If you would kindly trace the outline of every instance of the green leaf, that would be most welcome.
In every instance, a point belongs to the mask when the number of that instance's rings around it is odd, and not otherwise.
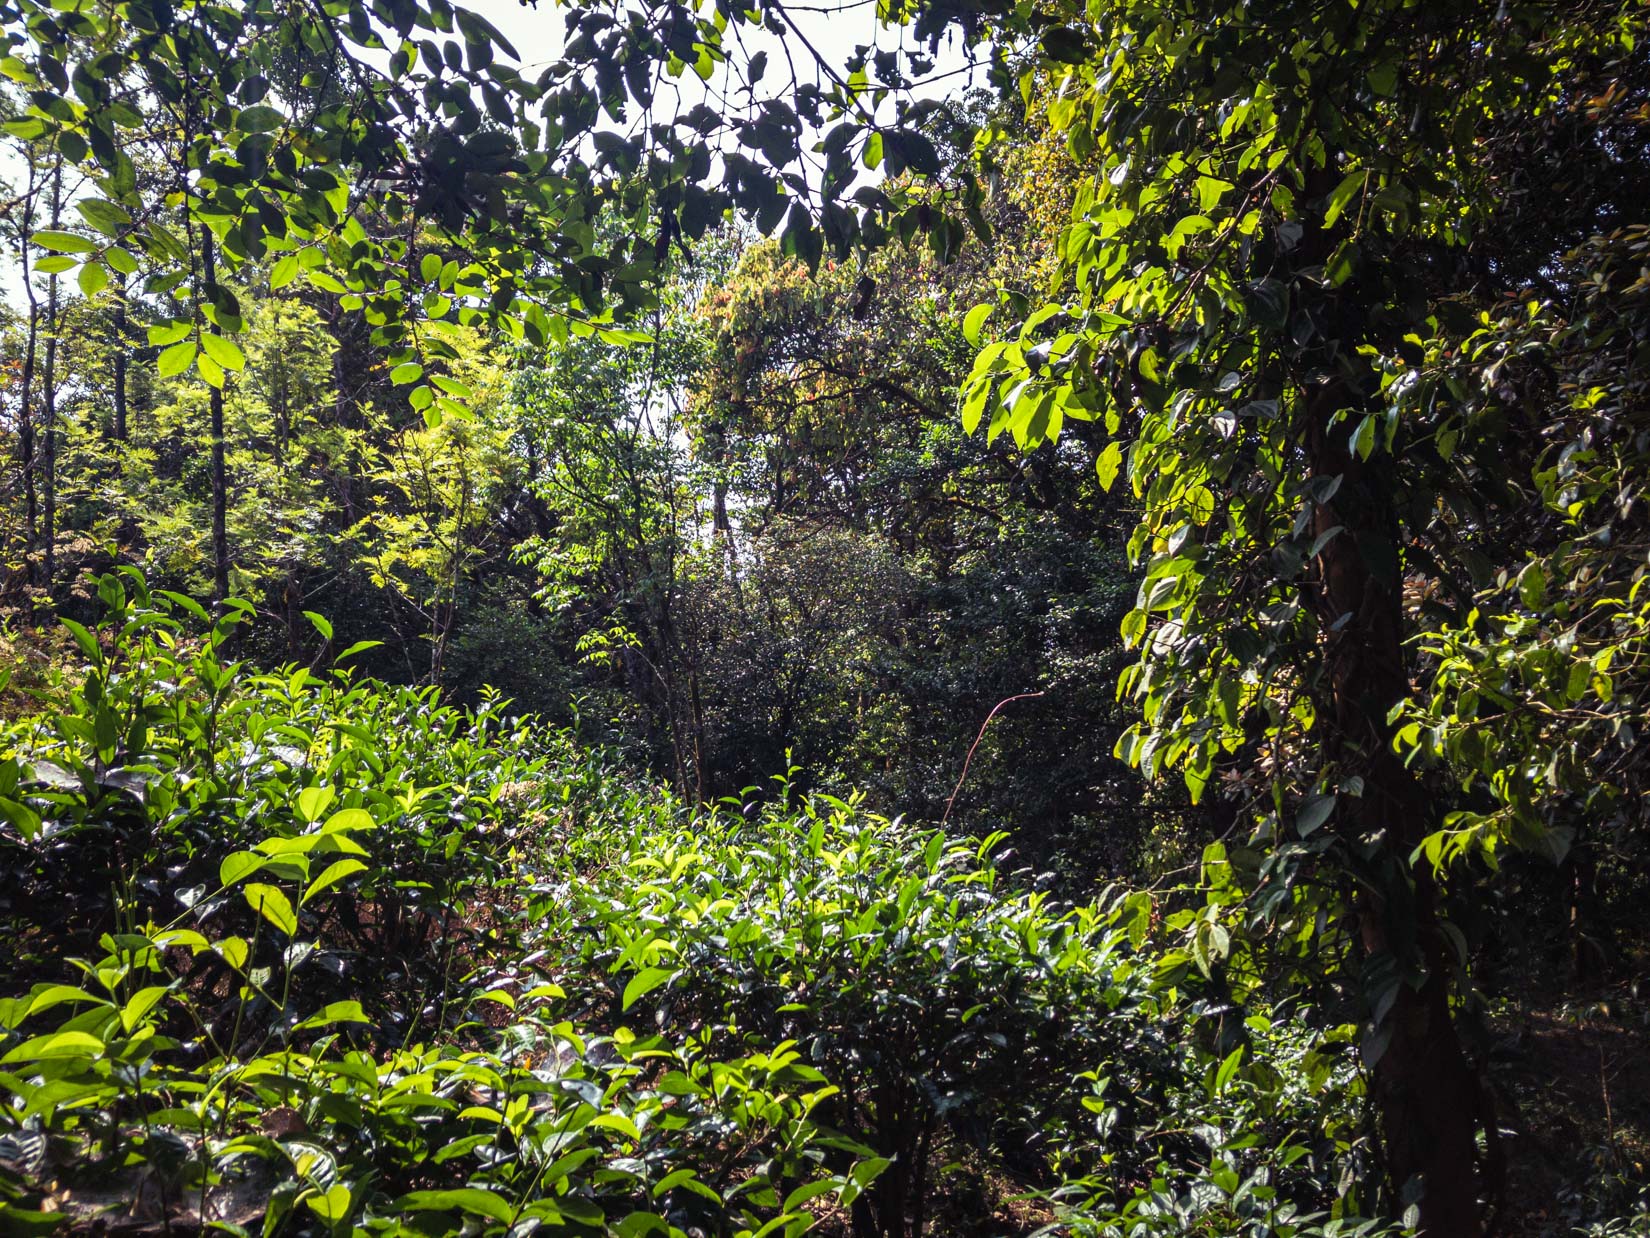
[[[1325,267],[1325,276],[1331,284],[1338,287],[1346,282],[1353,273],[1358,251],[1356,245],[1349,240],[1337,247]]]
[[[202,353],[196,357],[196,368],[202,379],[210,386],[216,389],[222,389],[225,382],[225,374],[221,366],[206,353]]]
[[[300,269],[298,257],[292,253],[281,258],[272,266],[269,279],[271,291],[278,290],[290,284],[296,277]]]
[[[236,971],[242,970],[249,957],[250,951],[246,940],[236,935],[213,943],[212,950],[221,957]]]
[[[70,985],[57,984],[48,986],[32,993],[28,999],[27,1014],[30,1018],[63,1002],[88,1002],[108,1006],[108,1002],[80,988]]]
[[[494,1192],[477,1188],[457,1188],[444,1190],[420,1190],[404,1195],[395,1201],[395,1208],[408,1211],[464,1211],[503,1223],[510,1223],[514,1216],[514,1209],[505,1199]]]
[[[104,1042],[84,1031],[61,1031],[56,1033],[35,1037],[25,1041],[0,1058],[0,1064],[48,1060],[53,1059],[101,1056],[105,1049]]]
[[[305,788],[297,796],[297,807],[300,818],[307,823],[316,821],[336,799],[336,791],[329,785],[318,785]]]
[[[961,412],[961,419],[965,433],[972,434],[976,431],[996,382],[993,377],[986,375],[971,380]]]
[[[873,1156],[857,1162],[851,1170],[851,1176],[854,1182],[862,1188],[868,1185],[891,1165],[892,1161],[885,1158]]]
[[[345,831],[376,828],[376,823],[370,813],[360,808],[346,808],[332,815],[321,829],[322,834],[331,834]]]
[[[981,330],[985,322],[997,307],[991,303],[983,303],[973,307],[964,318],[962,328],[964,336],[970,346],[978,349],[981,345]]]
[[[250,907],[289,936],[296,935],[297,919],[287,895],[277,887],[261,883],[251,883],[244,888],[243,894]]]
[[[92,239],[76,234],[56,229],[44,229],[33,232],[31,239],[37,246],[65,254],[88,254],[97,252],[99,246]]]
[[[266,132],[280,127],[284,121],[282,114],[274,108],[264,105],[258,105],[241,110],[236,119],[236,128],[243,133],[253,133]]]
[[[1324,227],[1331,227],[1345,210],[1353,198],[1363,187],[1368,179],[1369,174],[1366,170],[1360,169],[1348,173],[1327,198],[1324,219]]]
[[[1097,458],[1097,472],[1102,489],[1109,492],[1119,475],[1123,460],[1122,448],[1118,440],[1111,440]]]
[[[782,1207],[783,1212],[790,1213],[815,1198],[835,1190],[838,1184],[829,1178],[796,1188],[786,1198]]]
[[[235,343],[221,335],[209,332],[202,335],[201,344],[206,354],[224,370],[243,371],[246,361],[243,352]]]
[[[225,887],[233,886],[263,868],[267,862],[266,857],[250,851],[236,851],[225,857],[220,865],[219,876],[220,884]]]
[[[350,1187],[343,1183],[335,1183],[326,1190],[324,1194],[311,1194],[305,1197],[305,1204],[326,1221],[335,1225],[349,1215],[352,1203],[352,1193]]]
[[[1330,818],[1336,803],[1336,796],[1317,794],[1308,797],[1303,803],[1296,816],[1295,827],[1302,838],[1308,836],[1322,826]]]
[[[161,325],[148,327],[146,334],[148,342],[151,346],[162,347],[172,345],[187,338],[192,332],[192,324],[187,321],[176,321]]]
[[[94,198],[82,200],[76,203],[76,208],[89,225],[112,237],[118,236],[123,229],[131,224],[131,216],[125,209],[112,202]]]
[[[321,1027],[341,1023],[367,1023],[371,1021],[364,1012],[360,1002],[356,1000],[346,1000],[329,1003],[319,1012],[296,1024],[295,1030],[300,1030]]]
[[[1368,460],[1374,449],[1376,425],[1374,414],[1366,414],[1360,421],[1352,437],[1351,446],[1361,460]]]
[[[81,624],[66,617],[60,620],[61,624],[70,631],[81,650],[93,663],[100,663],[103,658],[103,652],[95,636]]]
[[[628,1011],[635,1002],[670,981],[675,973],[670,970],[650,966],[637,973],[627,984],[623,994],[622,1009]]]
[[[91,297],[106,288],[110,282],[107,270],[100,264],[92,261],[88,261],[81,266],[77,281],[80,291],[84,296]]]
[[[324,640],[330,641],[333,636],[333,627],[329,620],[317,612],[305,610],[303,614]]]
[[[159,594],[183,609],[203,623],[211,623],[209,614],[198,602],[184,594],[166,590],[159,590]]]
[[[368,866],[360,860],[353,858],[346,858],[333,863],[312,881],[302,896],[300,905],[307,904],[312,898],[357,872],[367,871]]]
[[[185,340],[162,351],[157,362],[157,372],[161,378],[171,377],[183,373],[195,360],[197,353],[197,346],[192,340]]]
[[[445,376],[433,376],[432,381],[435,386],[450,396],[462,400],[473,400],[475,393],[470,386],[458,380]]]
[[[415,362],[407,362],[396,366],[390,371],[390,377],[393,384],[398,386],[416,382],[424,373],[423,366]]]
[[[0,1231],[18,1238],[32,1238],[35,1234],[42,1238],[60,1231],[63,1222],[69,1218],[67,1213],[35,1210],[5,1202],[0,1202]]]
[[[1531,562],[1518,574],[1517,583],[1519,596],[1525,607],[1533,611],[1539,611],[1543,609],[1546,598],[1546,576],[1539,563]]]
[[[129,1034],[133,1032],[153,1009],[169,992],[168,986],[147,986],[137,991],[120,1009],[120,1017],[125,1031]]]

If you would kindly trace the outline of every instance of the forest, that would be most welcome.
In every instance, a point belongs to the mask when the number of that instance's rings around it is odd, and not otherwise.
[[[103,0],[0,0],[0,1039],[0,1236],[604,1238],[1650,1238],[1650,755],[1650,295],[1650,12],[1640,0],[761,0],[107,0]]]

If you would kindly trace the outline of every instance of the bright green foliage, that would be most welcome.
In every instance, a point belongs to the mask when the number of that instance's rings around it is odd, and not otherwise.
[[[116,273],[142,277],[149,293],[194,286],[162,367],[221,388],[235,366],[240,301],[206,259],[206,235],[228,272],[268,260],[275,288],[301,279],[362,318],[397,365],[426,367],[453,354],[453,334],[484,322],[533,346],[609,331],[613,312],[646,308],[672,249],[698,241],[734,207],[784,235],[788,250],[817,265],[827,243],[840,254],[859,241],[932,232],[951,250],[964,233],[959,222],[890,190],[854,186],[859,167],[937,175],[940,158],[921,121],[935,105],[901,100],[897,116],[866,131],[871,111],[895,83],[932,62],[915,50],[813,81],[795,70],[764,85],[766,54],[727,64],[746,27],[789,28],[786,13],[670,2],[618,14],[601,5],[568,9],[563,55],[532,78],[517,64],[519,54],[483,17],[443,0],[355,0],[323,9],[124,2],[67,11],[33,0],[11,0],[0,11],[9,33],[2,71],[30,92],[28,107],[5,125],[13,137],[52,146],[68,164],[95,167],[97,192],[80,206],[92,234],[42,228],[35,237],[90,294]],[[739,111],[663,106],[688,74],[707,81],[721,73],[749,102]],[[433,384],[409,376],[409,397],[431,423],[452,410]],[[128,147],[145,137],[176,143],[152,180]],[[800,143],[804,123],[830,127],[815,161]],[[711,183],[711,142],[726,139],[718,183]],[[965,174],[962,196],[977,208],[980,188]],[[801,174],[805,158],[821,171],[812,181]]]
[[[464,415],[392,430],[370,450],[362,482],[371,495],[371,510],[343,535],[374,588],[391,590],[415,610],[431,644],[429,680],[441,682],[446,651],[455,626],[461,588],[488,554],[498,550],[487,542],[498,513],[523,486],[522,466],[510,450],[515,429],[512,406],[502,397],[506,381],[498,360],[474,336],[456,340],[462,346],[434,385],[465,401]]]
[[[35,1227],[50,1183],[158,1192],[162,1226],[254,1196],[247,1221],[307,1230],[796,1234],[827,1207],[865,1236],[914,1238],[953,1147],[1060,1198],[1059,1227],[1089,1233],[1355,1233],[1372,1206],[1440,1238],[1474,1238],[1500,1200],[1507,1118],[1483,1080],[1473,916],[1518,901],[1536,861],[1568,864],[1572,936],[1586,940],[1582,873],[1643,849],[1645,262],[1650,103],[1642,12],[1607,0],[1152,0],[879,4],[914,37],[773,83],[743,36],[796,29],[783,6],[569,4],[564,53],[530,81],[496,30],[444,0],[339,0],[324,7],[0,0],[28,188],[4,225],[37,277],[6,352],[20,361],[18,574],[30,600],[91,619],[56,557],[142,549],[178,584],[214,576],[219,615],[110,576],[103,629],[69,625],[85,663],[0,755],[2,913],[19,950],[0,1022],[5,1222]],[[554,630],[629,703],[628,728],[696,804],[794,730],[822,737],[837,769],[944,794],[943,757],[912,756],[916,709],[943,711],[942,749],[1014,678],[1047,675],[1079,720],[985,741],[979,757],[1055,794],[1068,773],[1045,753],[1117,735],[1088,692],[1109,654],[1119,573],[1099,544],[1123,515],[1139,584],[1120,635],[1139,655],[1121,694],[1141,715],[1117,755],[1236,806],[1194,889],[1061,907],[999,875],[986,850],[905,829],[789,783],[708,814],[607,780],[540,727],[314,668],[245,668],[231,562],[284,614],[287,657],[334,640],[307,587],[337,589],[339,626],[432,637],[434,680],[483,567],[522,544],[542,584],[498,626],[513,654]],[[956,108],[904,93],[954,29],[1021,98],[990,117],[970,166]],[[777,236],[695,321],[702,288],[660,283],[730,210]],[[814,282],[825,254],[923,235],[941,263],[961,257],[957,206],[981,236],[1009,221],[1010,245],[954,278],[900,246]],[[725,107],[666,106],[689,77]],[[490,349],[527,370],[503,401]],[[1018,182],[987,204],[973,167]],[[932,424],[956,396],[962,433]]]
[[[1493,862],[1508,844],[1564,853],[1578,838],[1605,851],[1627,847],[1639,828],[1646,773],[1639,743],[1650,682],[1650,627],[1643,480],[1650,472],[1650,371],[1645,363],[1650,334],[1645,268],[1650,232],[1639,226],[1594,239],[1566,261],[1577,292],[1565,303],[1532,299],[1486,321],[1451,356],[1433,355],[1421,382],[1390,376],[1399,406],[1406,411],[1438,406],[1434,444],[1442,460],[1470,470],[1480,445],[1502,444],[1530,462],[1530,472],[1489,510],[1519,528],[1522,558],[1509,557],[1492,580],[1482,581],[1469,611],[1434,609],[1418,639],[1432,660],[1429,690],[1407,707],[1397,743],[1425,758],[1439,759],[1465,790],[1487,790],[1495,803],[1493,811],[1461,810],[1426,845],[1434,864],[1481,852]],[[1458,515],[1449,525],[1470,546],[1475,531]],[[1541,427],[1533,442],[1524,427]]]
[[[1174,792],[1144,806],[1144,784],[1110,758],[1110,748],[1132,717],[1113,692],[1123,661],[1117,629],[1134,588],[1117,542],[1124,504],[1101,493],[1083,442],[1035,455],[964,433],[951,413],[973,352],[956,320],[998,273],[1016,277],[1036,246],[1016,204],[1033,196],[1032,173],[1016,174],[992,205],[993,245],[944,266],[920,246],[889,246],[855,269],[842,264],[813,275],[771,243],[756,244],[703,302],[708,348],[694,376],[689,418],[716,536],[686,594],[713,787],[738,786],[794,757],[822,785],[863,789],[875,807],[983,831],[1008,828],[1025,857],[1076,884],[1139,848],[1150,816],[1192,829]],[[1051,157],[1034,191],[1058,199],[1071,169]],[[998,702],[1041,690],[1042,696],[1009,705],[989,727],[958,790],[963,761]]]
[[[102,1199],[145,1200],[157,1218],[231,1214],[236,1223],[336,1233],[500,1233],[534,1219],[587,1233],[680,1234],[665,1218],[684,1200],[709,1201],[721,1218],[718,1234],[799,1233],[811,1223],[805,1202],[829,1191],[847,1203],[877,1171],[847,1152],[842,1175],[819,1174],[820,1134],[809,1115],[832,1091],[784,1045],[711,1057],[704,1035],[671,1043],[611,1023],[603,1034],[567,1021],[563,989],[539,978],[500,986],[491,962],[509,935],[470,916],[528,846],[543,857],[548,810],[569,819],[605,792],[556,736],[509,722],[494,707],[474,716],[441,707],[433,694],[353,683],[347,673],[254,675],[223,655],[243,611],[234,608],[196,643],[176,617],[195,603],[151,597],[136,577],[103,580],[109,622],[100,634],[74,627],[89,668],[60,710],[13,728],[0,780],[6,884],[30,896],[7,912],[21,942],[50,931],[51,954],[16,958],[0,1010],[0,1083],[7,1168],[0,1169],[0,1206],[8,1229],[82,1217]],[[29,1209],[52,1180],[64,1183],[58,1217]]]
[[[329,472],[361,450],[362,434],[333,419],[332,358],[320,315],[310,307],[288,301],[248,298],[242,343],[249,353],[238,377],[225,391],[226,467],[233,498],[228,515],[237,589],[248,595],[278,589],[328,553],[328,530],[324,513]],[[208,389],[190,379],[138,369],[131,381],[128,439],[113,442],[103,421],[110,395],[101,383],[64,417],[71,444],[60,468],[68,502],[78,502],[106,537],[133,536],[145,547],[149,572],[182,588],[198,591],[211,579]],[[92,362],[107,376],[111,343],[100,331],[85,342]]]
[[[1529,58],[1517,74],[1475,74],[1470,57],[1436,59],[1428,75],[1398,68],[1444,29],[1398,4],[1387,17],[1345,6],[1309,39],[1281,8],[1228,31],[1189,11],[1155,26],[1151,11],[1111,5],[1072,63],[1056,66],[1047,113],[1078,154],[1103,166],[1080,193],[1061,243],[1061,294],[980,354],[964,403],[964,420],[1029,443],[1057,438],[1068,419],[1100,419],[1129,449],[1102,451],[1098,468],[1108,484],[1125,471],[1146,512],[1130,546],[1147,575],[1123,634],[1145,654],[1124,688],[1143,704],[1146,721],[1119,752],[1147,770],[1181,768],[1195,793],[1205,787],[1218,760],[1251,740],[1246,716],[1265,710],[1269,743],[1296,752],[1324,704],[1313,660],[1331,639],[1334,616],[1315,617],[1307,600],[1320,557],[1344,528],[1330,519],[1344,478],[1324,453],[1333,448],[1391,487],[1398,510],[1423,512],[1439,479],[1426,459],[1435,433],[1451,455],[1462,448],[1462,430],[1413,398],[1438,386],[1402,376],[1421,361],[1422,337],[1453,350],[1459,312],[1402,287],[1405,270],[1496,227],[1493,167],[1446,154],[1511,109],[1533,117],[1570,105],[1564,94],[1582,74],[1605,74],[1634,48],[1631,26],[1602,7],[1568,26],[1520,10],[1498,29],[1486,58]],[[1399,571],[1398,547],[1359,544],[1377,574]],[[1128,54],[1109,41],[1137,29],[1148,33]],[[1315,108],[1322,97],[1347,115],[1328,121]],[[1221,58],[1222,72],[1205,76],[1208,58]],[[1428,571],[1419,556],[1403,570]]]
[[[866,1198],[866,1233],[898,1233],[903,1215],[920,1214],[933,1170],[934,1140],[943,1121],[971,1131],[975,1138],[1006,1149],[1075,1120],[1067,1075],[1070,1061],[1095,1061],[1107,1050],[1129,1060],[1143,1082],[1165,1049],[1140,1011],[1149,977],[1126,959],[1126,937],[1094,908],[1061,915],[1038,896],[998,892],[998,874],[983,865],[993,842],[977,847],[948,843],[940,834],[905,838],[897,828],[829,799],[810,803],[801,818],[716,816],[670,832],[626,826],[579,840],[593,855],[625,859],[550,889],[535,907],[552,935],[567,935],[567,926],[600,928],[585,948],[591,964],[625,981],[624,1004],[649,1009],[662,1029],[701,1026],[795,1041],[805,1060],[843,1089],[823,1112],[826,1119],[894,1162]]]
[[[1500,1178],[1497,1116],[1458,1040],[1451,997],[1466,942],[1437,886],[1433,865],[1514,845],[1557,856],[1577,817],[1621,813],[1637,774],[1617,769],[1636,700],[1642,470],[1632,439],[1643,416],[1635,228],[1570,259],[1576,240],[1638,222],[1650,178],[1644,152],[1643,15],[1636,6],[1381,2],[1164,4],[1143,1],[1002,13],[1041,45],[1020,84],[1084,168],[1049,294],[981,350],[961,402],[963,423],[1026,446],[1059,438],[1071,422],[1100,424],[1111,438],[1096,460],[1103,485],[1126,479],[1141,509],[1128,549],[1145,576],[1121,632],[1140,657],[1119,685],[1143,715],[1116,752],[1149,774],[1177,771],[1195,798],[1218,779],[1252,819],[1250,847],[1232,857],[1255,895],[1239,918],[1276,935],[1296,979],[1310,984],[1350,963],[1395,1189],[1419,1198],[1428,1234],[1472,1235]],[[1443,751],[1464,796],[1412,758],[1420,745]],[[1531,166],[1563,179],[1560,201],[1519,188]],[[1538,339],[1559,375],[1550,388],[1519,360]],[[1413,684],[1432,680],[1431,704],[1409,704]],[[1517,540],[1536,528],[1534,558]]]
[[[1116,894],[1072,908],[1017,888],[990,857],[1000,838],[973,843],[908,829],[829,796],[813,796],[799,813],[717,813],[691,821],[624,818],[575,839],[568,876],[540,888],[529,917],[543,918],[545,939],[585,942],[556,977],[569,991],[603,976],[630,1018],[647,1011],[662,1030],[705,1026],[727,1043],[783,1038],[839,1089],[818,1115],[891,1162],[854,1210],[856,1234],[918,1234],[944,1158],[967,1146],[1024,1174],[1040,1163],[1070,1179],[1059,1192],[1080,1232],[1108,1232],[1116,1217],[1155,1214],[1159,1204],[1137,1184],[1156,1173],[1196,1201],[1163,1215],[1204,1217],[1211,1233],[1260,1233],[1220,1219],[1272,1217],[1317,1233],[1308,1223],[1315,1207],[1350,1215],[1352,1200],[1324,1185],[1327,1166],[1362,1167],[1368,1152],[1359,1133],[1348,1027],[1318,1033],[1299,1021],[1276,1029],[1261,1015],[1224,1031],[1194,1028],[1200,977],[1190,953],[1156,945],[1150,896]],[[1192,927],[1189,911],[1169,918],[1171,934]]]
[[[1015,887],[984,845],[909,829],[823,796],[798,810],[693,812],[494,704],[473,715],[339,671],[259,674],[225,659],[241,608],[215,623],[184,597],[154,597],[133,574],[101,582],[108,619],[96,632],[73,625],[86,676],[37,722],[13,724],[0,779],[0,865],[29,901],[9,907],[11,937],[53,947],[14,959],[0,1006],[0,1209],[7,1224],[47,1230],[112,1197],[179,1226],[205,1211],[266,1232],[500,1233],[534,1218],[585,1234],[802,1234],[824,1210],[847,1210],[858,1234],[920,1236],[926,1202],[964,1147],[1023,1181],[1052,1185],[1078,1231],[1177,1206],[1211,1233],[1248,1234],[1248,1213],[1350,1212],[1362,1157],[1348,1029],[1250,1019],[1224,1028],[1195,1016],[1213,996],[1191,951],[1163,949],[1152,897],[1133,893],[1071,908]],[[1162,923],[1171,940],[1195,928],[1187,911]],[[57,1216],[35,1210],[51,1181]]]

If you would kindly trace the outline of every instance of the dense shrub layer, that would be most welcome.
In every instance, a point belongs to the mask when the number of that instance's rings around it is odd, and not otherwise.
[[[104,580],[105,624],[74,629],[85,671],[6,734],[0,776],[4,928],[14,945],[0,1003],[0,1229],[352,1233],[794,1234],[812,1229],[893,1238],[936,1232],[1339,1233],[1362,1170],[1357,1077],[1344,1030],[1223,1004],[1191,952],[1164,948],[1190,921],[1143,894],[1113,894],[1086,906],[1059,906],[1002,865],[999,838],[967,843],[887,821],[826,795],[694,812],[540,725],[507,717],[501,701],[460,712],[428,692],[355,681],[346,670],[257,672],[233,660],[242,610],[213,619],[186,598],[151,595],[135,575]]]

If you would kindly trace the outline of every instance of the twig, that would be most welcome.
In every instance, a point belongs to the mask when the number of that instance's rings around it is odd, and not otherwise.
[[[1005,705],[1018,700],[1036,698],[1046,695],[1044,690],[1011,696],[1000,701],[988,714],[966,756],[962,771],[948,801],[940,823],[942,828],[947,822],[955,800],[965,780],[972,758],[990,723],[997,714]]]

